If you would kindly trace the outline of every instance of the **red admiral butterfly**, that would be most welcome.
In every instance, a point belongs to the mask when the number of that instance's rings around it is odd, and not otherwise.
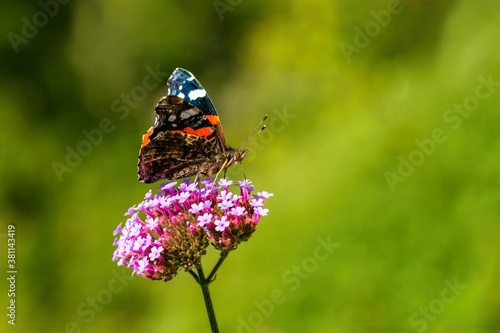
[[[171,180],[195,176],[211,176],[227,169],[230,165],[240,163],[248,152],[247,150],[232,149],[226,145],[219,117],[211,100],[205,90],[194,76],[189,71],[177,67],[168,80],[168,95],[161,98],[155,109],[157,115],[153,126],[143,135],[138,164],[138,180],[147,183],[152,183],[162,179]]]

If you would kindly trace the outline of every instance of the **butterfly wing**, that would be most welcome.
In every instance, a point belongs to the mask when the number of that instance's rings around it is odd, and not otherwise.
[[[188,102],[188,103],[202,111],[203,115],[207,118],[215,129],[221,139],[224,145],[225,141],[223,132],[217,112],[211,100],[206,91],[192,73],[182,68],[177,68],[172,74],[168,80],[168,96],[176,96]]]
[[[143,137],[139,158],[138,169],[139,180],[148,183],[154,182],[161,179],[171,179],[186,178],[198,174],[210,175],[223,164],[226,148],[219,118],[212,103],[205,90],[192,74],[183,69],[176,69],[168,81],[168,96],[162,98],[156,107],[156,117],[154,126],[150,128]]]
[[[218,146],[204,137],[173,131],[162,131],[156,132],[153,127],[151,132],[155,134],[154,140],[149,140],[147,136],[149,132],[145,134],[146,145],[142,146],[139,157],[138,170],[139,180],[148,183],[152,183],[162,179],[166,179],[170,180],[182,178],[187,178],[199,174],[203,174],[210,175],[214,173],[210,169],[216,165],[216,168],[220,168],[217,163],[213,163],[215,156],[219,156],[220,152]]]

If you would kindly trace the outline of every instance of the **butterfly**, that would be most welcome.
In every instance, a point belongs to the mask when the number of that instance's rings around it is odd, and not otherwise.
[[[138,162],[138,180],[147,183],[152,183],[162,179],[172,180],[197,176],[212,176],[224,171],[231,165],[241,163],[249,150],[233,149],[227,146],[219,117],[213,104],[207,93],[193,74],[183,68],[177,68],[168,79],[168,95],[161,98],[155,109],[156,117],[154,125],[143,135]]]

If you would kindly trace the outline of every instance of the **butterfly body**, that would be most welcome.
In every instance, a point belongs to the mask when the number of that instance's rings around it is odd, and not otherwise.
[[[231,165],[240,163],[248,151],[233,149],[226,145],[220,120],[213,104],[205,90],[192,74],[185,69],[177,68],[170,77],[168,81],[168,95],[161,98],[155,109],[156,113],[155,124],[143,135],[138,164],[138,180],[149,184],[162,179],[171,180],[196,176],[213,176],[226,169]]]

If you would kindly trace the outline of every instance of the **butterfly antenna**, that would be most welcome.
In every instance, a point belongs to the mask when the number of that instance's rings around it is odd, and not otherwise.
[[[256,127],[249,133],[251,134],[247,136],[247,138],[243,140],[237,148],[238,150],[243,146],[253,139],[261,132],[266,128],[266,127],[265,123],[263,126],[263,124],[268,117],[267,113],[264,117]]]

